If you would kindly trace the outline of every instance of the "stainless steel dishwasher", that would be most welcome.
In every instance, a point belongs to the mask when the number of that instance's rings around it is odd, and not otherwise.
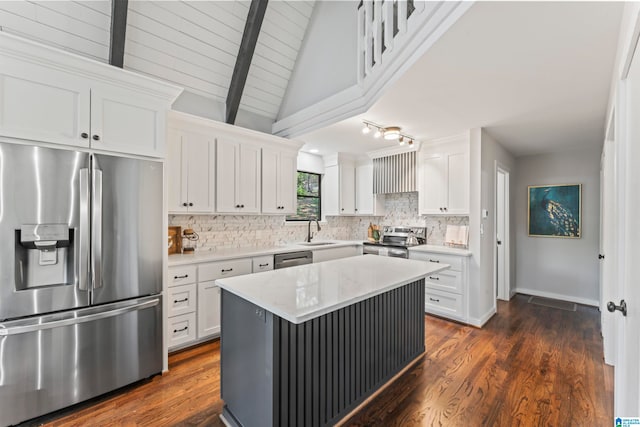
[[[274,269],[278,269],[296,266],[298,265],[309,264],[313,262],[313,251],[296,251],[298,252],[293,252],[278,254],[274,254]]]

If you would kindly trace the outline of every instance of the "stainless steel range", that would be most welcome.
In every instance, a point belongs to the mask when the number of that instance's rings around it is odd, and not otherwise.
[[[404,258],[408,258],[408,248],[416,245],[426,244],[426,227],[395,226],[384,226],[382,232],[382,236],[379,242],[374,242],[364,241],[363,254],[370,254]]]

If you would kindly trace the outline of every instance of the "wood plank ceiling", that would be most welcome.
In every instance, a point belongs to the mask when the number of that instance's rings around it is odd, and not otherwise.
[[[250,0],[214,1],[182,0],[164,1],[143,1],[129,0],[123,68],[174,83],[193,93],[225,104],[250,4]],[[105,63],[109,62],[110,31],[112,6],[110,0],[76,1],[42,1],[0,0],[0,28],[4,31],[70,51]],[[239,108],[275,121],[312,13],[315,0],[272,1],[268,5]]]

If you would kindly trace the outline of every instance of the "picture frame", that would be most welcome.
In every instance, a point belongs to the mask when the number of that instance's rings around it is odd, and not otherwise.
[[[582,184],[557,184],[555,185],[540,185],[528,186],[528,236],[533,237],[582,238],[581,222],[582,218]]]

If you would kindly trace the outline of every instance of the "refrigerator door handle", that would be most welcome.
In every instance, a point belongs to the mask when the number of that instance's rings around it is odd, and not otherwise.
[[[89,274],[90,268],[89,261],[90,247],[89,192],[89,168],[84,168],[79,170],[79,181],[80,185],[79,198],[80,205],[79,222],[79,238],[78,236],[79,247],[78,289],[82,291],[88,291]]]
[[[131,305],[114,309],[91,314],[78,316],[75,312],[71,313],[66,318],[42,322],[42,318],[35,317],[28,322],[20,321],[20,325],[7,327],[4,325],[0,324],[0,336],[4,336],[21,334],[72,325],[89,322],[121,315],[129,312],[136,311],[156,306],[160,301],[159,297],[154,299],[141,302]]]
[[[102,198],[103,194],[102,177],[102,171],[98,169],[93,169],[92,214],[91,226],[92,242],[91,261],[92,269],[92,289],[102,288],[102,280]]]

